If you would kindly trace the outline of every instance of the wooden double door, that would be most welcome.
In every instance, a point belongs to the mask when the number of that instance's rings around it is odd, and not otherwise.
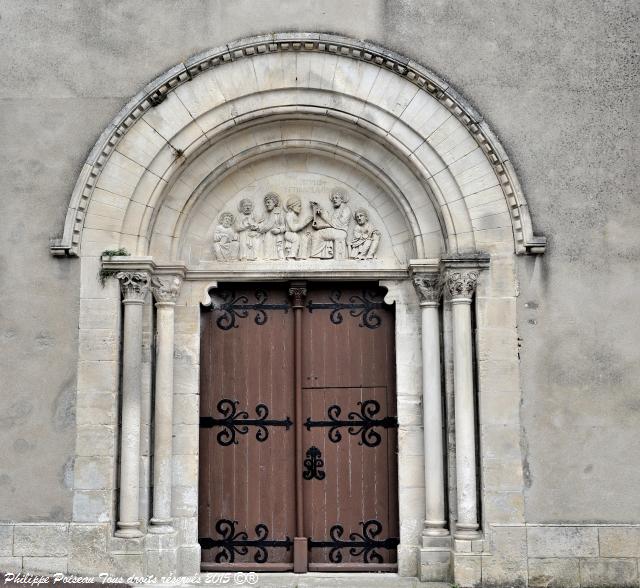
[[[399,534],[397,512],[397,429],[395,387],[394,310],[383,302],[384,291],[370,283],[329,284],[291,283],[287,284],[222,284],[212,294],[212,310],[203,310],[201,344],[199,531],[203,570],[309,571],[394,571]]]

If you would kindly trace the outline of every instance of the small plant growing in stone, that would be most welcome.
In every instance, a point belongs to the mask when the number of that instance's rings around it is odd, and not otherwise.
[[[111,258],[115,256],[130,256],[131,254],[124,248],[120,248],[118,249],[109,249],[105,250],[101,253],[101,257],[106,257]],[[98,273],[98,278],[103,288],[107,279],[111,276],[115,274],[119,270],[114,270],[108,269],[101,267]]]

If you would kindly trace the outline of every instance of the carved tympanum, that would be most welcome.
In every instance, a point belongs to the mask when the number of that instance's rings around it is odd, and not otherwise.
[[[358,208],[354,214],[348,204],[349,194],[341,188],[334,188],[329,195],[330,207],[324,208],[317,202],[309,201],[310,212],[303,212],[303,200],[297,195],[289,196],[283,209],[280,196],[274,192],[267,193],[263,198],[264,210],[261,216],[256,210],[254,202],[249,198],[243,198],[238,205],[237,219],[231,212],[225,211],[221,213],[213,235],[213,251],[217,260],[222,262],[237,261],[307,259],[370,260],[376,257],[381,238],[381,231],[370,222],[370,214],[365,208]]]

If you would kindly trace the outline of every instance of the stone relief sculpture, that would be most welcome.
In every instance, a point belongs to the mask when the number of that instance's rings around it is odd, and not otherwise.
[[[271,192],[264,196],[265,216],[260,231],[263,235],[263,251],[262,258],[269,260],[273,260],[284,259],[285,255],[284,250],[284,244],[286,228],[284,214],[280,206],[280,198],[278,194]]]
[[[236,223],[235,229],[239,235],[239,259],[244,260],[253,260],[257,259],[259,242],[258,240],[261,233],[262,219],[257,218],[254,212],[254,204],[250,199],[244,198],[239,202],[238,209],[240,214]]]
[[[349,241],[349,257],[355,259],[373,259],[380,241],[380,231],[373,226],[369,221],[369,213],[364,209],[361,208],[355,211],[354,217],[356,224],[352,232]]]
[[[325,259],[336,259],[341,260],[346,259],[346,243],[351,215],[351,211],[347,204],[349,196],[341,189],[333,189],[329,197],[334,210],[328,212],[323,209],[315,202],[311,202],[314,218],[312,225],[315,230],[313,234],[311,248],[311,257]]]
[[[293,195],[288,198],[286,206],[287,212],[285,216],[285,221],[287,230],[284,235],[285,241],[285,255],[287,259],[307,259],[309,252],[309,248],[311,236],[311,230],[310,226],[313,220],[312,214],[300,219],[300,215],[302,210],[302,203],[300,197]]]
[[[269,192],[263,197],[264,211],[261,217],[256,211],[254,203],[250,198],[243,198],[238,205],[238,217],[226,210],[221,213],[213,235],[213,251],[217,260],[222,262],[237,261],[307,259],[370,260],[375,258],[381,241],[381,231],[370,222],[369,211],[360,207],[353,214],[348,204],[349,196],[343,188],[334,188],[329,195],[331,207],[325,210],[318,202],[310,201],[311,213],[303,214],[303,200],[295,194],[289,196],[283,209],[280,196],[274,192]]]
[[[233,228],[235,218],[233,214],[229,212],[222,212],[219,217],[219,223],[216,228],[214,234],[214,242],[213,246],[216,257],[219,261],[230,261],[238,258],[239,244],[239,236]]]

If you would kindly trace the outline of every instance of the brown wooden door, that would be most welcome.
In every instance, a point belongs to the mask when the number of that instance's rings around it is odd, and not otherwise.
[[[383,290],[369,284],[347,284],[327,287],[310,283],[302,307],[292,308],[287,285],[223,285],[213,293],[213,311],[203,313],[201,347],[201,406],[199,532],[204,570],[229,569],[282,570],[293,569],[293,538],[303,536],[306,548],[302,568],[313,570],[382,570],[395,568],[398,538],[397,501],[394,324],[393,310],[382,303]],[[296,551],[296,570],[301,570],[300,552]],[[300,337],[296,338],[296,320]]]

